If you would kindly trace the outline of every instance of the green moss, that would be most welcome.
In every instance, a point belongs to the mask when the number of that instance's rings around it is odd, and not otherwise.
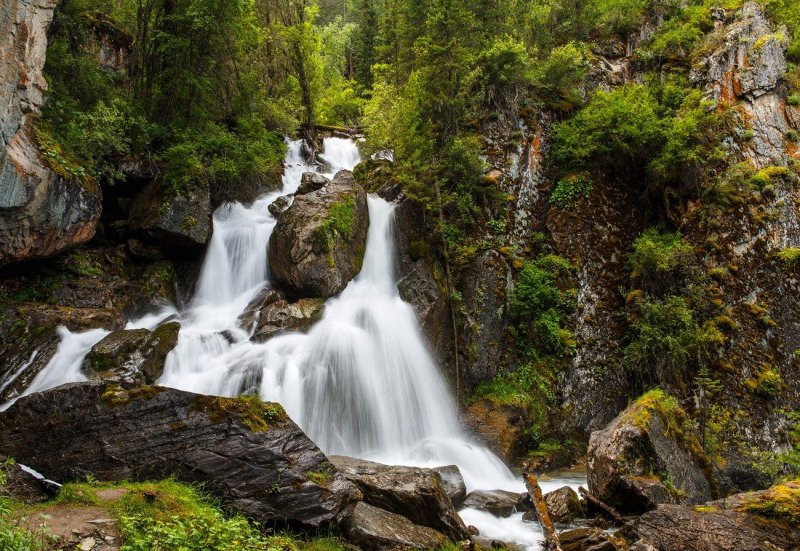
[[[800,262],[800,248],[796,247],[791,247],[781,250],[774,255],[787,266],[797,266]]]
[[[800,523],[800,480],[794,480],[772,487],[764,492],[755,493],[746,498],[738,510],[768,518],[787,521],[795,524]]]
[[[167,389],[156,386],[141,386],[130,389],[124,389],[118,385],[107,385],[101,397],[104,402],[111,406],[124,405],[135,399],[143,399],[148,400],[157,395],[165,391]]]
[[[199,396],[195,399],[194,408],[208,413],[212,421],[216,423],[222,423],[234,417],[253,432],[263,432],[269,430],[270,424],[274,422],[278,423],[283,422],[288,418],[283,408],[279,404],[263,402],[256,396],[242,396],[235,398],[231,398],[208,396]]]
[[[319,486],[326,487],[330,482],[332,476],[330,470],[324,469],[326,470],[310,471],[306,472],[306,477],[313,482]]]
[[[762,396],[770,398],[778,395],[781,391],[784,385],[783,380],[779,372],[767,365],[763,365],[759,370],[754,377],[745,382],[748,388],[752,391]]]
[[[328,217],[314,233],[313,236],[314,242],[319,245],[328,256],[328,263],[332,268],[334,264],[334,258],[332,254],[334,247],[337,238],[349,241],[354,237],[356,210],[356,199],[354,195],[349,197],[332,205]]]

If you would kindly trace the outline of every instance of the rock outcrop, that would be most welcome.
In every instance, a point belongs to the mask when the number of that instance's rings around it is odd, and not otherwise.
[[[489,400],[485,399],[472,403],[462,415],[462,422],[470,431],[476,437],[507,462],[513,462],[521,450],[526,427],[527,416],[524,408],[512,405],[497,405]]]
[[[94,234],[101,208],[100,191],[93,182],[59,174],[45,162],[35,139],[31,116],[39,112],[48,86],[42,75],[47,45],[47,32],[58,0],[9,0],[0,7],[0,267],[32,259],[47,257],[89,240]]]
[[[269,259],[272,276],[277,283],[293,294],[311,298],[325,298],[338,294],[360,270],[366,245],[366,238],[369,221],[366,193],[349,171],[341,171],[326,185],[318,190],[296,197],[293,203],[281,216],[270,238]]]
[[[468,537],[467,529],[458,515],[443,486],[441,476],[431,469],[397,466],[390,466],[372,462],[333,455],[330,460],[343,476],[358,486],[363,494],[366,503],[404,517],[414,523],[434,529],[457,541]]]
[[[209,186],[201,185],[179,193],[169,190],[164,180],[155,180],[135,196],[131,204],[128,225],[131,231],[155,243],[168,247],[199,247],[206,244],[210,241],[212,230],[212,213]]]
[[[456,465],[449,465],[438,467],[431,469],[440,475],[442,486],[453,505],[458,509],[466,496],[466,485],[459,469]]]
[[[712,498],[712,487],[707,474],[710,470],[697,438],[692,434],[683,432],[684,414],[678,405],[657,389],[645,395],[617,416],[605,429],[593,432],[589,443],[587,471],[590,492],[602,501],[626,513],[642,513],[662,503],[703,503]]]
[[[365,551],[403,550],[422,549],[442,549],[451,545],[450,540],[442,534],[428,527],[416,525],[403,516],[391,513],[363,502],[359,502],[353,512],[344,523],[345,533],[350,541],[356,544]]]
[[[136,387],[127,391],[115,386],[99,383],[79,383],[24,397],[0,416],[0,451],[58,481],[81,479],[90,474],[100,480],[143,480],[173,476],[183,481],[203,483],[208,490],[229,506],[266,525],[289,525],[314,529],[336,525],[351,513],[360,493],[354,485],[342,477],[320,451],[288,417],[279,405],[264,403],[255,398],[218,398],[158,387]]]
[[[176,346],[180,328],[180,324],[175,321],[161,325],[154,330],[139,329],[115,331],[105,337],[92,348],[83,363],[82,370],[90,379],[128,385],[153,384],[162,375],[167,354]]]
[[[795,549],[800,548],[800,480],[765,491],[737,495],[699,507],[691,507],[676,505],[662,505],[633,521],[628,528],[645,542],[660,550],[679,551],[705,551]]]

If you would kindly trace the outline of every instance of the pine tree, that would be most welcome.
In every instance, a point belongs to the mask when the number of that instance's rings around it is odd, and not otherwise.
[[[355,80],[364,88],[369,90],[372,86],[372,76],[371,69],[376,59],[376,37],[378,29],[378,16],[373,0],[361,0],[357,11],[358,23],[358,29],[356,33],[354,49],[355,61]]]

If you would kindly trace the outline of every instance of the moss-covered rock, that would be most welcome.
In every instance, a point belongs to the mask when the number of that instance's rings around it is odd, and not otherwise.
[[[688,418],[675,399],[658,388],[644,395],[613,420],[605,429],[591,433],[588,455],[588,479],[590,491],[598,498],[624,512],[639,513],[653,508],[660,503],[703,503],[713,497],[709,463],[696,436],[686,429]]]

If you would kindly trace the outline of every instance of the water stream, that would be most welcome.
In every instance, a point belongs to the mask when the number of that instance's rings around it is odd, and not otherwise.
[[[500,489],[524,491],[523,485],[496,456],[464,435],[458,421],[457,408],[448,387],[426,347],[413,309],[399,297],[395,279],[394,205],[374,195],[368,198],[370,223],[362,271],[339,296],[327,300],[323,317],[307,334],[285,334],[261,343],[251,342],[249,329],[240,327],[238,319],[252,299],[270,285],[267,255],[268,241],[277,221],[266,208],[278,197],[296,192],[303,172],[324,170],[329,178],[340,169],[353,169],[360,159],[354,142],[332,137],[324,141],[325,170],[303,162],[300,141],[289,142],[282,189],[266,195],[249,206],[229,203],[214,213],[214,230],[191,304],[180,313],[171,305],[128,324],[128,328],[153,328],[167,319],[178,319],[182,326],[176,348],[169,355],[159,384],[200,393],[229,396],[255,391],[265,400],[279,402],[325,453],[365,458],[391,464],[419,466],[459,465],[468,489]],[[79,334],[62,330],[62,343],[54,357],[25,394],[86,378],[79,372],[83,357],[108,332],[99,329]],[[517,518],[497,519],[478,511],[464,510],[465,521],[488,531],[487,536],[505,539],[533,549],[541,536],[536,525]]]

